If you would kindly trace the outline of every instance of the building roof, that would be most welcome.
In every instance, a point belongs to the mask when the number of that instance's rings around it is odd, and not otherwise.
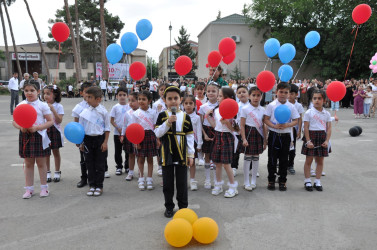
[[[249,25],[246,23],[247,19],[245,16],[238,14],[235,13],[235,14],[230,15],[213,21],[208,24],[199,34],[198,37],[212,24],[232,24]]]

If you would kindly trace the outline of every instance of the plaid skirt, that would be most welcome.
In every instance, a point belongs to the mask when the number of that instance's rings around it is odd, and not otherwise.
[[[22,133],[20,130],[19,137],[19,156],[22,158],[33,158],[50,156],[51,154],[51,149],[49,148],[43,150],[42,136],[37,132],[31,133]]]
[[[135,151],[134,144],[133,144],[130,142],[129,141],[126,136],[123,136],[123,148],[126,153],[131,154],[135,154]]]
[[[211,160],[215,163],[230,164],[232,161],[234,149],[234,137],[232,133],[228,132],[221,132],[215,131],[215,139],[213,145],[213,149],[211,155]]]
[[[203,139],[202,152],[205,153],[211,153],[213,148],[213,141],[206,141],[204,138],[204,133],[203,135]],[[203,129],[209,138],[214,138],[215,134],[215,131],[213,127],[203,125]]]
[[[263,153],[263,138],[255,127],[251,127],[246,125],[245,128],[245,133],[246,139],[249,145],[246,147],[242,146],[242,152],[240,153],[244,153],[246,155],[259,155]]]
[[[318,157],[328,157],[329,151],[331,152],[331,149],[326,148],[321,146],[325,141],[327,136],[326,132],[322,130],[323,131],[309,131],[309,134],[312,144],[313,142],[314,148],[311,149],[307,148],[306,143],[306,139],[304,136],[303,140],[303,144],[301,153],[304,155]]]
[[[57,149],[63,147],[62,143],[61,134],[54,125],[47,129],[47,133],[50,140],[51,140],[50,147],[52,149]]]
[[[145,135],[144,139],[140,144],[141,149],[137,149],[136,151],[136,155],[139,157],[153,157],[158,155],[157,146],[157,139],[153,131],[151,130],[145,130]]]

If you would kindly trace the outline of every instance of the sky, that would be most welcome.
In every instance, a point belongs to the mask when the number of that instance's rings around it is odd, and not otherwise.
[[[208,23],[216,19],[219,9],[221,12],[221,18],[235,13],[241,14],[244,3],[250,3],[252,0],[208,0],[188,0],[184,1],[176,0],[141,0],[137,1],[113,0],[108,0],[104,7],[114,15],[118,15],[125,25],[121,33],[120,37],[127,32],[134,32],[136,35],[136,24],[141,19],[148,19],[153,24],[153,30],[151,36],[143,41],[139,41],[138,48],[147,50],[147,55],[158,61],[159,56],[163,48],[169,46],[170,41],[169,25],[171,21],[172,29],[172,45],[175,44],[174,39],[178,37],[180,27],[183,25],[187,30],[190,35],[190,40],[198,41],[197,35],[206,27]],[[38,42],[33,27],[25,6],[24,1],[18,0],[8,8],[9,13],[11,20],[16,43],[18,45]],[[56,10],[62,8],[64,4],[64,0],[29,0],[28,2],[42,40],[48,41],[49,26],[48,20],[55,17]],[[12,45],[11,37],[8,28],[6,24],[8,45]],[[4,40],[2,35],[0,38],[0,45],[4,46]],[[74,4],[74,0],[68,0],[69,4]],[[116,42],[120,45],[120,39]],[[4,17],[6,16],[3,7]]]

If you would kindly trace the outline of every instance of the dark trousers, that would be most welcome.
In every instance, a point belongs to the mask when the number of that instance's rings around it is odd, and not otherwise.
[[[13,108],[17,106],[19,102],[19,91],[17,90],[11,90],[11,96],[10,111],[13,116]]]
[[[165,201],[165,205],[166,209],[170,210],[174,209],[175,205],[173,201],[174,191],[174,179],[176,179],[176,183],[177,193],[176,197],[178,204],[178,208],[187,208],[188,204],[187,178],[187,167],[179,165],[171,165],[162,167],[163,177],[163,190]]]
[[[280,175],[279,182],[285,183],[287,181],[286,176],[287,176],[288,158],[290,143],[291,142],[290,133],[281,134],[270,131],[268,138],[268,182],[275,182],[275,178],[277,162],[277,159],[279,159],[279,173]]]
[[[85,135],[84,139],[84,143],[85,147],[84,148],[85,160],[86,166],[88,170],[88,178],[89,186],[97,188],[103,188],[104,175],[106,159],[107,155],[107,151],[102,152],[101,147],[105,138],[105,134],[98,136],[89,136]]]
[[[293,128],[293,139],[294,149],[289,151],[289,155],[288,164],[289,167],[294,167],[294,161],[296,154],[296,142],[297,132],[294,126]]]
[[[103,94],[105,101],[106,99],[106,90],[104,89],[102,89]]]
[[[85,162],[85,159],[84,152],[83,152],[80,150],[79,149],[80,154],[80,158],[81,174],[81,179],[87,181],[88,176],[87,174],[87,170]]]
[[[24,91],[20,92],[22,93],[22,100],[26,100],[26,95],[25,97]]]
[[[123,145],[120,141],[120,136],[118,135],[114,135],[114,142],[115,152],[114,156],[116,164],[116,168],[118,169],[122,169],[123,167],[122,153]],[[128,164],[129,154],[125,152],[125,156],[124,169],[128,169],[129,168]]]

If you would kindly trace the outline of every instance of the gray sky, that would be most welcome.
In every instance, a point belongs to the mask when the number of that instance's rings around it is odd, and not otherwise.
[[[163,48],[169,46],[169,23],[171,20],[172,26],[172,44],[174,44],[174,38],[177,38],[179,34],[179,28],[183,25],[188,31],[191,40],[197,41],[197,36],[206,26],[210,22],[216,19],[217,14],[220,9],[222,18],[223,17],[236,13],[240,14],[245,2],[250,4],[251,0],[221,0],[211,1],[201,0],[188,0],[184,1],[176,0],[142,0],[136,1],[114,0],[110,0],[104,5],[112,15],[118,15],[125,24],[120,37],[126,32],[134,32],[136,35],[136,24],[141,19],[146,19],[150,20],[153,26],[153,31],[150,37],[143,41],[139,41],[138,48],[144,49],[148,51],[148,56],[152,56],[158,63],[158,58]],[[12,4],[8,9],[11,18],[16,44],[24,44],[37,42],[36,36],[25,6],[24,1],[19,0]],[[64,4],[64,0],[29,0],[29,5],[39,31],[42,40],[48,41],[48,18],[55,18],[55,13],[57,9],[62,8]],[[12,45],[11,37],[8,28],[6,24],[8,37],[8,45]],[[3,35],[0,38],[0,44],[4,45]],[[73,4],[74,0],[69,0],[69,4]],[[121,41],[116,41],[119,45]]]

